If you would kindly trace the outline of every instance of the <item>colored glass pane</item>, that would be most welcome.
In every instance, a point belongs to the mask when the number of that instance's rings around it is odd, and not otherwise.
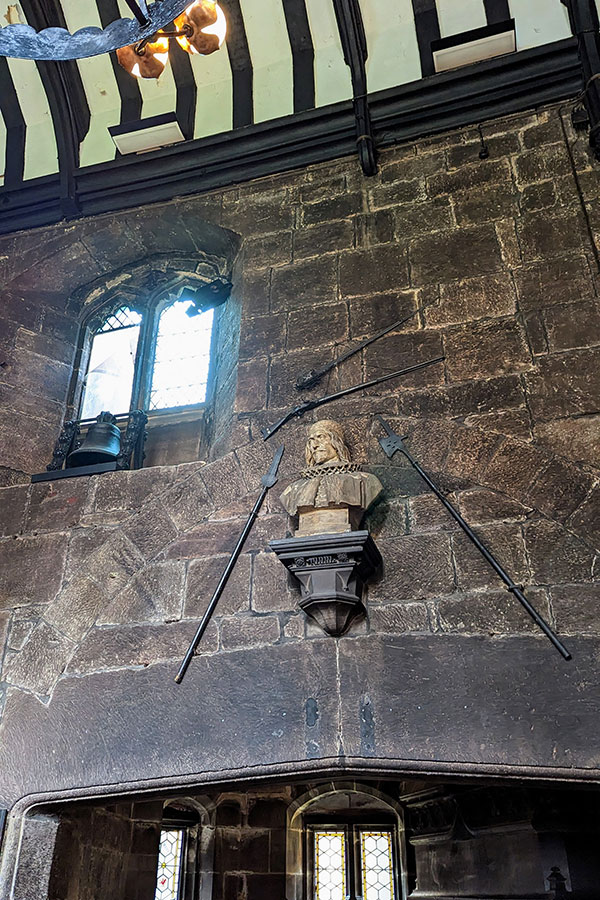
[[[155,900],[178,900],[183,848],[183,837],[184,833],[182,829],[165,830],[161,830],[157,874],[157,882],[155,894]]]
[[[364,900],[394,900],[394,887],[391,834],[389,831],[361,831],[361,865],[363,892]]]
[[[341,831],[314,831],[315,885],[315,900],[345,900],[346,892],[346,862],[345,833]]]

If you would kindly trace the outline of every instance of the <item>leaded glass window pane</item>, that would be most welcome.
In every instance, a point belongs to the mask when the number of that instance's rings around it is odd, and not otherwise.
[[[315,900],[345,900],[346,892],[346,843],[344,831],[314,831],[315,886]]]
[[[213,319],[213,309],[208,310],[196,316],[189,317],[186,313],[190,301],[180,300],[165,308],[160,317],[157,339],[149,408],[153,410],[184,406],[201,403],[205,400],[208,377]]]
[[[114,414],[128,412],[130,408],[136,354],[142,315],[126,307],[122,307],[108,318],[93,338],[87,375],[85,381],[80,414],[80,418],[95,418],[101,411],[108,410]]]
[[[155,900],[179,900],[179,888],[183,850],[183,843],[184,831],[181,829],[161,830],[157,875],[157,883],[155,895]]]
[[[394,900],[394,888],[392,850],[391,831],[361,831],[361,863],[363,894],[364,900]]]

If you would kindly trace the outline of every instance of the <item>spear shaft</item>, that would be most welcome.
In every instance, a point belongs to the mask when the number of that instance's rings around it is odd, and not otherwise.
[[[548,624],[524,595],[519,585],[515,584],[513,580],[497,560],[476,535],[462,516],[448,500],[411,454],[405,446],[403,438],[395,433],[379,414],[376,418],[383,427],[387,434],[387,438],[382,438],[378,441],[390,459],[396,451],[401,452],[437,497],[474,545],[507,586],[507,590],[516,597],[536,624],[548,638],[565,660],[571,660],[571,654]]]
[[[185,655],[178,672],[174,679],[177,684],[181,683],[195,653],[197,647],[208,625],[241,552],[268,492],[277,481],[277,472],[284,450],[283,444],[276,452],[268,474],[262,477],[263,488],[252,509],[213,594],[211,599]]]

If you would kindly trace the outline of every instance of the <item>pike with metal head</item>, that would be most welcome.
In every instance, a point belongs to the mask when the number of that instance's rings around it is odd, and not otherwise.
[[[270,467],[268,473],[261,478],[262,490],[247,520],[229,559],[217,586],[182,662],[178,672],[174,679],[177,684],[181,683],[193,657],[196,649],[207,627],[225,587],[268,492],[277,482],[277,475],[280,462],[284,452],[284,445],[281,445],[276,452]]]
[[[322,379],[327,374],[342,363],[385,335],[394,330],[399,328],[404,324],[409,321],[432,304],[427,304],[416,309],[408,315],[392,323],[348,350],[335,359],[325,364],[320,368],[316,370],[312,370],[304,375],[297,378],[295,386],[300,391],[310,389],[319,383]]]
[[[442,356],[379,377],[353,386],[324,397],[305,401],[292,409],[275,424],[271,428],[263,427],[261,433],[264,440],[268,439],[293,418],[302,416],[307,412],[332,401],[347,396],[364,389],[375,386],[388,380],[406,375],[442,361],[446,358]]]
[[[548,624],[528,600],[523,593],[520,586],[516,584],[493,555],[472,530],[462,516],[447,499],[407,449],[404,443],[404,438],[395,433],[379,414],[376,419],[386,431],[387,437],[378,440],[387,456],[391,458],[397,450],[401,452],[437,497],[486,560],[507,586],[507,590],[515,596],[536,624],[548,638],[566,661],[572,658],[570,653]]]

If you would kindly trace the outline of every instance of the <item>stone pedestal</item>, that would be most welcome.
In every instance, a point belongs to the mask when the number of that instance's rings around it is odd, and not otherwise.
[[[365,614],[365,608],[362,602],[362,591],[365,582],[381,564],[382,560],[377,547],[367,531],[353,531],[340,534],[322,534],[271,541],[270,546],[284,565],[300,583],[302,595],[300,607],[318,623],[326,633],[336,637],[342,635],[356,618]]]

